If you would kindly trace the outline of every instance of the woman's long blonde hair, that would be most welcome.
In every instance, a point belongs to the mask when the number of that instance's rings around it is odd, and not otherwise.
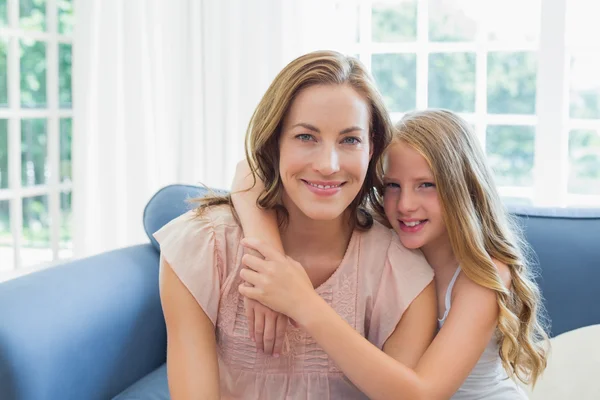
[[[477,284],[495,291],[500,311],[498,325],[499,332],[500,356],[504,366],[509,373],[525,383],[534,383],[546,367],[548,343],[540,291],[535,282],[532,270],[528,260],[528,248],[516,224],[505,209],[495,186],[492,173],[478,139],[468,123],[454,113],[444,110],[428,110],[409,113],[397,125],[397,132],[392,142],[402,141],[418,151],[427,161],[433,173],[446,227],[454,254],[466,276]],[[511,289],[506,289],[493,260],[500,261],[509,267],[511,275]]]
[[[281,202],[283,187],[279,173],[279,138],[284,119],[294,99],[301,90],[317,85],[349,85],[366,100],[370,113],[370,130],[369,134],[372,153],[363,185],[349,208],[352,226],[369,229],[374,221],[369,209],[382,214],[380,193],[371,188],[382,186],[382,154],[392,138],[393,126],[383,100],[366,68],[356,59],[334,51],[316,51],[302,56],[289,63],[276,77],[260,101],[252,116],[246,133],[245,144],[246,157],[255,180],[260,178],[266,187],[258,199],[259,207],[281,211],[278,215],[285,217],[287,213]],[[221,204],[231,204],[230,196],[212,194],[203,198],[192,200],[199,203],[196,214],[200,215],[208,207]]]

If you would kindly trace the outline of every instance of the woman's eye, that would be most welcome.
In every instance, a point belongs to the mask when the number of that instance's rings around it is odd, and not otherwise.
[[[310,141],[314,139],[314,138],[312,135],[308,134],[300,134],[296,136],[296,138],[304,142]]]
[[[359,138],[355,137],[347,137],[343,139],[343,143],[348,144],[352,144],[352,145],[361,143],[361,141]]]

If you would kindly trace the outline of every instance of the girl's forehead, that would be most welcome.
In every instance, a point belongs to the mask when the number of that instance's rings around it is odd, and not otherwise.
[[[423,176],[427,175],[431,177],[432,173],[429,164],[423,155],[411,146],[403,142],[394,142],[387,147],[383,160],[384,172],[385,175],[394,175],[411,176],[416,175]]]

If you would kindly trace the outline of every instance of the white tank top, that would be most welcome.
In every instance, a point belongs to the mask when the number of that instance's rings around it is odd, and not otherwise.
[[[499,353],[499,348],[496,333],[486,347],[482,355],[465,381],[451,399],[456,400],[499,400],[528,399],[523,390],[511,379],[508,376],[502,365]],[[441,329],[447,317],[451,307],[451,296],[453,287],[461,269],[458,267],[447,289],[445,297],[445,311],[442,319],[438,319],[438,327]]]

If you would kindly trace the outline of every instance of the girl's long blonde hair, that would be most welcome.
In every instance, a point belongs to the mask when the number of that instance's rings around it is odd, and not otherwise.
[[[476,283],[496,292],[500,312],[498,322],[500,354],[503,365],[509,373],[525,383],[535,383],[547,364],[548,340],[540,292],[535,282],[532,270],[528,260],[528,248],[516,224],[504,207],[494,183],[492,173],[478,140],[468,123],[454,113],[444,110],[428,110],[409,113],[397,124],[397,133],[392,141],[401,141],[411,146],[426,159],[433,173],[446,227],[454,254],[466,276]],[[511,286],[510,291],[503,283],[494,260],[504,263],[509,267],[511,275]]]

